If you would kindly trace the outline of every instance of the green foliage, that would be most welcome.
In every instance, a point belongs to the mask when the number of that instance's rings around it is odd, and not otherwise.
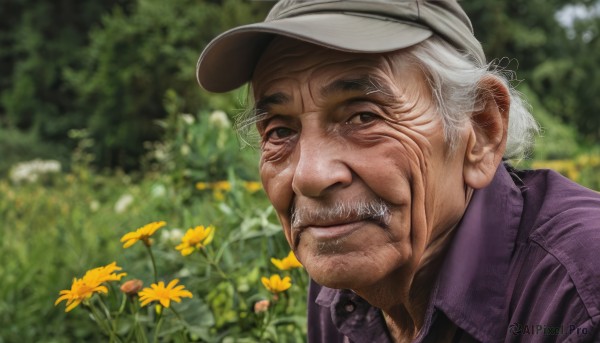
[[[255,337],[261,320],[252,311],[253,301],[269,298],[259,282],[259,276],[275,271],[269,261],[270,257],[284,257],[289,249],[263,193],[249,193],[235,178],[230,181],[233,185],[222,202],[215,201],[211,192],[195,191],[188,208],[178,207],[180,194],[187,193],[171,186],[168,178],[163,176],[149,177],[140,183],[129,183],[127,177],[109,178],[94,175],[85,181],[73,174],[60,174],[47,184],[10,185],[6,180],[0,181],[0,190],[4,196],[0,201],[0,215],[4,223],[10,223],[10,230],[3,230],[0,245],[0,275],[4,276],[0,290],[0,342],[40,341],[41,337],[52,337],[54,342],[103,341],[100,331],[80,308],[65,315],[62,306],[56,307],[52,304],[60,289],[66,289],[73,277],[80,277],[85,270],[115,261],[129,273],[128,278],[140,278],[150,285],[152,273],[142,245],[123,250],[118,238],[151,220],[164,219],[173,225],[156,234],[156,254],[161,278],[180,277],[187,288],[193,291],[195,299],[189,303],[185,300],[177,308],[185,320],[193,337],[210,342],[227,337]],[[229,279],[222,279],[198,253],[184,258],[174,248],[176,243],[170,234],[174,229],[213,224],[217,229],[214,242],[208,247]],[[294,285],[286,312],[281,312],[277,317],[302,316],[305,310],[305,289]],[[124,194],[130,194],[134,201],[125,210],[115,211],[115,205]],[[284,335],[287,325],[271,323],[274,334]],[[293,335],[301,342],[304,329],[302,324]],[[307,277],[298,273],[296,280]],[[165,323],[163,329],[174,328]]]
[[[66,84],[62,74],[65,68],[79,68],[84,46],[87,40],[87,30],[96,23],[101,13],[115,4],[116,0],[96,2],[85,2],[70,0],[55,2],[24,1],[8,0],[2,3],[3,9],[0,13],[0,22],[9,24],[8,29],[0,34],[3,44],[0,53],[1,62],[0,67],[0,120],[9,127],[32,128],[44,139],[55,139],[63,135],[72,126],[81,126],[84,122],[83,118],[72,113],[73,89]]]
[[[287,255],[289,248],[266,197],[251,177],[256,175],[256,151],[240,150],[232,131],[223,127],[223,117],[206,114],[199,120],[173,113],[163,125],[171,140],[150,151],[144,178],[119,173],[109,176],[94,173],[90,168],[92,142],[84,130],[70,133],[78,142],[69,173],[53,174],[35,183],[14,184],[0,178],[0,219],[11,226],[0,237],[0,275],[6,276],[0,286],[0,342],[43,341],[52,342],[103,341],[108,339],[89,317],[83,305],[65,315],[63,304],[52,306],[60,290],[69,288],[69,282],[75,277],[81,277],[85,271],[115,261],[129,274],[126,279],[139,278],[148,287],[153,280],[152,268],[141,242],[125,250],[119,240],[124,234],[152,221],[165,220],[169,225],[155,234],[153,248],[161,281],[177,278],[195,295],[174,306],[184,321],[179,320],[171,314],[166,316],[158,334],[167,341],[182,341],[182,329],[188,340],[203,342],[241,341],[252,342],[296,342],[305,340],[305,320],[307,275],[299,270],[280,272],[270,262],[271,257],[281,258]],[[180,243],[183,230],[198,225],[215,225],[215,239],[206,249],[207,257],[197,252],[184,258],[174,247]],[[293,276],[294,284],[277,303],[262,286],[260,277],[276,273]],[[139,313],[138,320],[151,338],[154,318],[152,307]],[[135,325],[132,318],[122,313],[117,328],[121,338]],[[108,295],[101,298],[111,308],[119,308],[118,287],[111,287]],[[254,302],[270,298],[272,306],[267,314],[253,312]],[[177,96],[172,94],[167,107],[176,110]],[[196,181],[204,181],[207,187],[195,188]],[[177,174],[179,168],[196,172]],[[181,154],[182,147],[188,145],[188,154]],[[133,336],[141,339],[140,331]],[[163,160],[155,159],[162,153]]]
[[[577,143],[577,133],[574,128],[564,124],[557,118],[548,113],[544,105],[540,101],[537,95],[527,86],[524,85],[518,88],[525,96],[533,110],[533,113],[541,128],[540,135],[536,137],[534,150],[532,155],[533,159],[539,160],[563,159],[575,156],[578,152],[579,146]]]
[[[75,316],[80,320],[66,321],[64,313],[52,307],[48,301],[56,297],[59,287],[89,265],[104,263],[106,256],[115,256],[118,247],[105,244],[116,238],[114,230],[128,220],[127,216],[114,216],[111,205],[119,195],[116,191],[126,186],[115,179],[111,180],[99,177],[88,183],[81,183],[72,175],[58,175],[47,185],[39,184],[10,185],[6,179],[0,181],[0,191],[3,195],[0,201],[0,216],[4,225],[0,239],[0,257],[3,262],[0,267],[0,275],[4,276],[0,289],[0,341],[8,342],[38,341],[43,337],[54,337],[56,342],[79,341],[89,340],[97,341],[100,337],[94,333],[93,326],[85,321],[86,317],[83,313]],[[90,205],[96,200],[100,206],[95,212]],[[95,255],[96,250],[103,254]]]
[[[477,37],[481,41],[489,59],[513,58],[512,68],[518,67],[519,79],[523,79],[549,115],[576,128],[579,133],[576,138],[580,142],[586,140],[588,144],[597,144],[600,138],[600,100],[597,95],[600,91],[600,79],[598,75],[598,62],[600,58],[600,17],[574,20],[573,28],[566,28],[560,25],[556,18],[556,13],[567,5],[593,6],[599,3],[595,0],[506,0],[502,1],[466,1],[461,3],[471,18]]]
[[[0,27],[5,28],[0,34],[3,45],[0,57],[0,126],[32,131],[44,141],[50,141],[65,145],[71,143],[66,133],[71,129],[87,129],[96,143],[93,149],[96,156],[95,165],[105,167],[138,168],[139,157],[144,151],[143,142],[158,140],[163,133],[152,121],[167,116],[162,100],[167,89],[173,89],[185,99],[183,111],[194,113],[201,107],[207,110],[218,108],[224,101],[231,105],[231,96],[210,97],[200,92],[194,78],[196,61],[204,45],[214,36],[229,26],[262,18],[268,5],[262,2],[246,1],[138,0],[36,2],[9,0],[2,4]]]
[[[237,21],[253,20],[256,12],[252,3],[227,1],[220,6],[208,1],[177,0],[166,2],[158,0],[139,0],[128,15],[118,7],[102,19],[102,26],[92,31],[90,44],[85,53],[85,68],[67,71],[68,79],[77,93],[79,106],[88,117],[87,126],[93,138],[99,143],[95,147],[95,153],[101,165],[110,166],[118,165],[126,169],[134,168],[143,149],[143,142],[157,140],[162,133],[152,120],[166,117],[167,113],[162,100],[168,90],[174,90],[183,100],[180,111],[194,113],[202,104],[207,109],[207,102],[199,91],[194,77],[196,61],[202,48],[212,38],[222,31],[232,18]]]
[[[226,179],[232,174],[246,180],[258,180],[258,151],[248,147],[244,147],[232,127],[231,119],[225,112],[218,110],[208,113],[204,111],[195,116],[179,112],[183,101],[174,91],[170,90],[166,93],[165,106],[170,112],[169,116],[164,120],[157,121],[155,125],[163,127],[165,132],[165,141],[145,144],[150,148],[150,153],[146,155],[145,170],[170,175],[175,183],[213,182]]]

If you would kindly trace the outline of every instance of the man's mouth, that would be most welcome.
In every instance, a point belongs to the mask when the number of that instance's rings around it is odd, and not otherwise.
[[[364,226],[373,222],[366,219],[357,218],[356,220],[346,220],[325,224],[327,225],[312,224],[299,228],[300,230],[299,234],[309,233],[315,240],[320,241],[337,240],[350,235]]]
[[[384,229],[388,229],[391,218],[391,205],[381,199],[369,199],[371,200],[347,202],[338,202],[330,204],[322,204],[304,207],[294,203],[290,211],[291,221],[291,226],[294,244],[297,248],[303,234],[308,234],[318,241],[325,242],[332,240],[338,240],[352,234],[356,231],[368,225],[377,225]]]

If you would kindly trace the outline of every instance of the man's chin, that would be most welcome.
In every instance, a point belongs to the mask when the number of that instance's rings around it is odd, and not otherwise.
[[[404,264],[410,254],[400,254],[397,250],[398,246],[390,243],[389,237],[380,226],[368,224],[340,235],[315,234],[314,230],[307,230],[300,235],[299,243],[295,250],[298,257],[313,280],[324,286],[332,288],[363,289],[387,277],[391,272]]]
[[[356,289],[361,288],[378,280],[377,271],[364,260],[365,256],[360,253],[343,253],[343,245],[338,245],[334,244],[331,246],[320,246],[320,254],[313,254],[304,258],[305,261],[304,266],[311,278],[319,284],[330,288],[345,289]]]

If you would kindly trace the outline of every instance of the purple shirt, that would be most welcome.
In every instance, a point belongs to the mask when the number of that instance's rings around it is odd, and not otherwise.
[[[489,186],[475,192],[451,242],[432,293],[424,325],[414,342],[438,342],[436,327],[450,323],[457,326],[454,342],[600,342],[600,199],[600,194],[582,187],[550,170],[516,171],[501,165]],[[308,306],[308,341],[312,343],[363,342],[392,342],[380,310],[372,306],[351,291],[330,289],[311,282]]]

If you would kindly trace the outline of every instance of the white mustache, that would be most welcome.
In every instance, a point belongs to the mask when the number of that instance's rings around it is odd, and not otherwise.
[[[385,227],[389,226],[391,214],[391,205],[380,199],[375,200],[352,202],[338,202],[330,205],[328,204],[313,208],[299,208],[294,205],[291,216],[291,224],[293,228],[299,228],[312,225],[330,225],[341,222],[346,222],[362,220],[368,220],[373,221]]]

